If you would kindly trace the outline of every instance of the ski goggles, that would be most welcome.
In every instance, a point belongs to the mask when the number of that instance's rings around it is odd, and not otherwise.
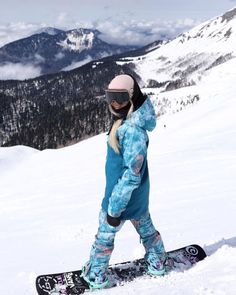
[[[107,103],[110,104],[114,101],[115,101],[119,104],[126,103],[124,102],[129,102],[130,100],[129,92],[128,91],[124,89],[119,90],[111,89],[107,89],[109,90],[105,90],[105,95]]]

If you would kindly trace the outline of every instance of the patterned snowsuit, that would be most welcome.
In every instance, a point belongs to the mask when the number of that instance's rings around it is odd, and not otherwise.
[[[133,112],[129,118],[124,121],[117,131],[117,135],[120,147],[120,154],[115,153],[108,143],[106,166],[106,184],[105,195],[102,204],[102,208],[99,217],[99,226],[95,241],[91,250],[89,264],[90,265],[89,276],[93,278],[97,276],[105,274],[114,246],[115,235],[119,231],[126,220],[130,220],[138,233],[145,248],[146,253],[145,258],[151,258],[157,254],[164,257],[165,251],[163,243],[160,235],[153,225],[149,212],[149,180],[147,159],[148,137],[146,130],[151,131],[155,128],[156,124],[155,112],[152,103],[148,97],[139,109]],[[107,213],[111,216],[121,218],[121,223],[119,227],[114,227],[108,224],[106,219]]]

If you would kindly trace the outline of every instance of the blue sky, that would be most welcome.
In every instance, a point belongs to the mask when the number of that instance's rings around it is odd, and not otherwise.
[[[103,39],[108,42],[124,44],[146,44],[158,39],[165,35],[172,37],[195,26],[201,22],[222,14],[226,11],[236,6],[236,0],[200,0],[196,1],[184,0],[83,0],[1,0],[0,21],[0,46],[13,40],[19,38],[26,36],[32,33],[40,27],[51,26],[66,29],[81,27],[98,28],[103,34]]]
[[[185,18],[189,18],[206,20],[219,14],[231,8],[235,5],[236,1],[230,0],[200,0],[196,1],[184,0],[82,0],[22,0],[1,0],[0,22],[38,22],[57,23],[61,16],[64,15],[64,18],[69,18],[76,22],[81,21],[94,21],[108,18],[123,19],[130,19],[130,18],[138,20],[145,19],[149,21],[157,19],[170,20]]]

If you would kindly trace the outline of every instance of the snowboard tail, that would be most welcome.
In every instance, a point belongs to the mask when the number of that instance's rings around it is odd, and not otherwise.
[[[89,290],[89,285],[81,276],[81,270],[74,271],[54,274],[45,275],[41,275],[36,278],[36,288],[39,295],[76,295],[83,294],[84,292]],[[187,270],[206,257],[205,251],[198,245],[190,245],[174,250],[167,252],[167,258],[165,264],[167,273],[174,271],[182,271]],[[144,276],[148,272],[144,258],[135,260],[120,263],[109,266],[108,272],[109,280],[109,284],[108,288],[114,287],[123,283],[131,281],[138,277]]]

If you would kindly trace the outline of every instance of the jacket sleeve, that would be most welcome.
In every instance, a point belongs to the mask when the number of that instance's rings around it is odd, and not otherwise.
[[[123,138],[120,143],[123,156],[124,171],[121,177],[116,184],[113,189],[111,196],[109,200],[108,213],[111,216],[115,217],[119,217],[123,211],[125,211],[127,205],[131,197],[132,193],[134,189],[138,188],[141,182],[141,170],[145,159],[147,154],[147,134],[137,127],[129,126],[126,131]]]

